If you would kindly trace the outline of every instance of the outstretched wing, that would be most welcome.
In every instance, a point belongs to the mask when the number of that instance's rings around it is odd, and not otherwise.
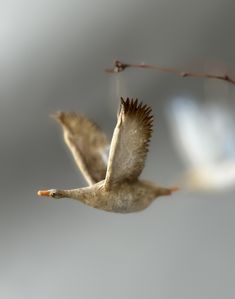
[[[109,143],[104,133],[93,123],[85,117],[75,113],[63,112],[59,112],[53,116],[57,119],[62,126],[64,134],[64,139],[72,154],[77,164],[88,183],[91,185],[104,179],[105,177],[108,157]]]
[[[128,98],[124,101],[121,97],[121,106],[116,127],[113,134],[110,151],[104,188],[109,189],[125,180],[130,181],[136,180],[141,173],[144,166],[146,155],[147,154],[149,141],[151,136],[153,117],[151,113],[151,108],[146,105],[143,106],[142,103],[138,103],[137,98],[135,101]]]

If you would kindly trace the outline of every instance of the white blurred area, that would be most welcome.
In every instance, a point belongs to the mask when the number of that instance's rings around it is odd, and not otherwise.
[[[234,187],[235,185],[235,130],[234,111],[229,109],[225,101],[210,101],[200,102],[195,99],[188,97],[182,97],[180,98],[174,98],[170,103],[168,109],[168,117],[175,145],[185,165],[185,172],[182,176],[180,183],[181,187],[192,191],[216,191]]]

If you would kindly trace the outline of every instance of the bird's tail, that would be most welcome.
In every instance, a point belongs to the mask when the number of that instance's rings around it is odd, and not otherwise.
[[[156,190],[157,196],[161,196],[170,195],[174,192],[181,190],[179,189],[181,188],[175,186],[173,187],[166,188],[162,187],[158,187]]]

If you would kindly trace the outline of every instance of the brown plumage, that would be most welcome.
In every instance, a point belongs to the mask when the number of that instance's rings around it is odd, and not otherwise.
[[[83,116],[75,113],[69,113],[59,112],[52,116],[57,119],[62,126],[64,134],[64,139],[74,158],[76,163],[87,181],[89,185],[96,183],[104,179],[105,177],[107,165],[107,152],[109,148],[109,142],[107,138],[103,132],[99,129],[97,125],[93,123]]]
[[[38,195],[56,198],[66,197],[75,199],[96,208],[112,212],[127,213],[140,211],[149,206],[156,197],[163,195],[169,195],[178,188],[169,188],[159,187],[149,182],[138,179],[143,169],[148,149],[148,145],[151,137],[153,118],[151,108],[135,100],[125,99],[121,98],[121,103],[116,126],[113,135],[108,160],[107,157],[107,152],[109,148],[109,144],[107,139],[103,132],[94,124],[83,116],[73,113],[59,113],[55,116],[61,124],[63,128],[65,141],[72,153],[77,164],[90,186],[83,188],[68,190],[61,190],[53,189],[38,192]]]

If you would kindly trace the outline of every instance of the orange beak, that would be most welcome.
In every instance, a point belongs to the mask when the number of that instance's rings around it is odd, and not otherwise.
[[[40,196],[50,196],[50,192],[47,190],[41,190],[37,192],[37,195]]]

